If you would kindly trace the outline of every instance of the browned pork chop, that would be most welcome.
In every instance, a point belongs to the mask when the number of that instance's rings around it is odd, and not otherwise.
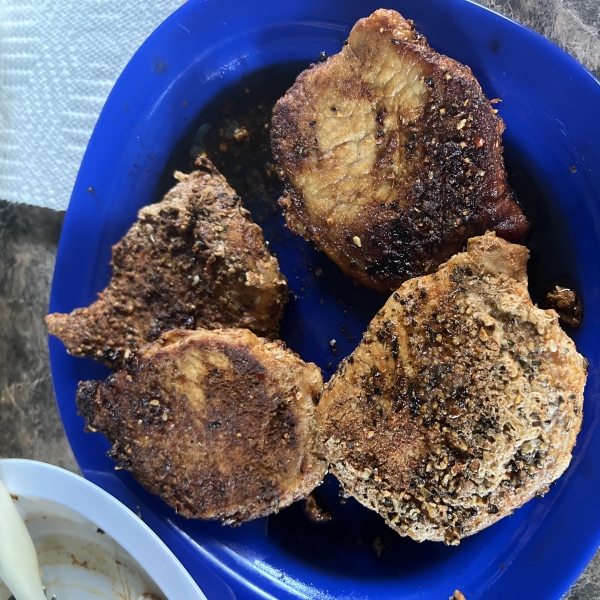
[[[414,30],[413,24],[394,11],[380,10],[356,23],[342,52],[303,72],[275,108],[272,125],[272,147],[285,188],[281,201],[289,229],[313,241],[351,277],[371,288],[382,292],[396,289],[404,280],[430,272],[461,249],[468,238],[492,230],[510,241],[520,241],[529,227],[509,188],[503,162],[501,137],[504,127],[469,68],[431,49],[423,36]]]
[[[468,251],[452,257],[437,273],[405,282],[373,320],[355,352],[343,362],[323,393],[318,409],[318,419],[329,467],[348,492],[364,505],[379,512],[393,529],[418,541],[431,540],[454,544],[509,514],[536,495],[546,493],[548,486],[566,470],[581,422],[587,363],[558,324],[558,315],[552,310],[542,310],[533,305],[527,291],[526,263],[529,254],[525,247],[510,244],[491,233],[469,240]]]
[[[287,283],[280,271],[277,259],[271,255],[264,241],[262,230],[251,219],[240,198],[221,175],[207,159],[199,159],[197,170],[188,175],[175,173],[180,181],[160,202],[141,209],[137,221],[113,250],[113,274],[109,285],[90,307],[76,309],[70,314],[51,314],[46,319],[50,333],[60,338],[72,355],[93,357],[117,369],[131,351],[158,338],[162,332],[176,328],[196,328],[247,327],[260,336],[276,337],[287,295]]]
[[[103,432],[113,444],[110,454],[122,468],[128,469],[149,490],[155,493],[184,516],[219,520],[233,524],[268,515],[309,494],[322,481],[326,468],[316,433],[315,406],[323,385],[320,370],[313,364],[304,362],[281,342],[271,342],[257,337],[246,329],[207,331],[174,330],[137,352],[126,362],[124,370],[112,375],[104,382],[85,382],[79,385],[77,404],[90,430]]]

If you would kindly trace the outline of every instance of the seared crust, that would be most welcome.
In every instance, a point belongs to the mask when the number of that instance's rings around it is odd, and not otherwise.
[[[418,541],[431,540],[454,544],[509,514],[536,495],[545,494],[549,485],[566,470],[581,422],[587,363],[558,324],[558,315],[552,310],[541,310],[532,304],[527,291],[526,264],[529,252],[522,246],[509,244],[491,233],[469,241],[467,252],[456,255],[432,275],[411,280],[400,286],[373,320],[355,352],[343,362],[323,393],[317,412],[327,459],[346,491],[364,505],[378,511],[393,529]]]
[[[430,272],[461,249],[468,238],[492,230],[510,241],[520,241],[529,227],[509,188],[503,162],[501,138],[505,123],[494,112],[469,68],[433,51],[421,34],[395,11],[380,10],[356,23],[342,52],[302,73],[285,96],[275,106],[272,127],[272,148],[286,189],[281,200],[289,229],[317,243],[349,276],[377,291],[395,290],[404,280]]]
[[[281,343],[258,338],[248,330],[197,331],[173,330],[144,348],[127,361],[124,370],[112,375],[104,382],[82,382],[79,387],[76,403],[90,430],[103,432],[113,444],[109,455],[123,468],[130,470],[140,483],[186,517],[217,519],[233,524],[268,515],[309,494],[322,480],[327,469],[317,440],[315,406],[323,385],[320,370],[313,364],[305,363]]]
[[[60,338],[73,355],[91,357],[117,369],[132,351],[146,343],[157,339],[162,332],[177,328],[197,328],[246,327],[261,336],[276,337],[287,295],[287,283],[280,271],[277,259],[270,254],[259,226],[253,223],[240,198],[208,159],[198,159],[198,170],[188,175],[176,173],[180,181],[161,202],[141,209],[136,223],[113,249],[112,278],[108,286],[90,307],[76,309],[70,314],[53,313],[46,318],[49,333]]]

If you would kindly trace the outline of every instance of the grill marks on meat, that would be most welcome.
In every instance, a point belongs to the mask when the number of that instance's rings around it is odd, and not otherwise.
[[[109,285],[90,307],[76,309],[70,314],[51,314],[46,319],[50,334],[60,337],[71,354],[91,357],[117,369],[133,350],[158,338],[162,332],[177,328],[198,328],[246,327],[261,336],[275,337],[287,297],[287,282],[280,272],[277,260],[266,248],[261,228],[253,223],[240,198],[208,160],[199,158],[198,170],[188,175],[177,173],[180,181],[161,202],[141,209],[137,221],[113,250],[113,274]]]
[[[320,370],[313,364],[305,363],[281,343],[258,338],[246,329],[207,331],[174,330],[165,334],[157,341],[146,346],[127,361],[123,370],[110,376],[105,382],[84,382],[79,385],[77,404],[89,430],[103,432],[113,444],[110,454],[122,468],[130,470],[140,483],[186,517],[221,520],[225,523],[236,524],[273,513],[310,493],[322,480],[327,468],[317,441],[315,406],[323,385]]]
[[[543,494],[568,466],[581,422],[587,363],[558,324],[558,315],[552,310],[540,310],[532,304],[527,291],[526,263],[529,251],[489,234],[469,241],[468,251],[452,257],[437,273],[404,283],[374,318],[356,351],[344,361],[325,389],[317,411],[322,439],[330,467],[345,489],[361,503],[379,512],[392,528],[419,541],[432,540],[453,544],[511,513],[534,496]]]
[[[342,52],[300,74],[295,84],[275,106],[272,127],[272,147],[285,188],[281,201],[289,229],[317,243],[347,274],[370,288],[383,292],[396,289],[404,280],[430,272],[461,249],[468,238],[492,230],[510,241],[520,241],[529,227],[509,188],[503,162],[501,140],[504,124],[493,110],[469,68],[433,51],[413,26],[394,11],[380,10],[356,23]]]

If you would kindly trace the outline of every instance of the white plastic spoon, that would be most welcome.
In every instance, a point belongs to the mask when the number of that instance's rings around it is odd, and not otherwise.
[[[43,591],[37,553],[28,531],[8,491],[0,479],[0,576],[17,600],[47,600]]]

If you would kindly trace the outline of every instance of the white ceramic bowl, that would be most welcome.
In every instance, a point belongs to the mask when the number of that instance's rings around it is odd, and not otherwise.
[[[165,600],[206,600],[205,596],[185,569],[163,542],[144,522],[120,502],[97,486],[79,476],[54,466],[39,462],[19,459],[0,459],[0,477],[15,500],[19,512],[24,519],[37,551],[49,598],[53,592],[61,600],[136,600],[143,598]],[[0,581],[0,600],[6,600],[11,594]]]

